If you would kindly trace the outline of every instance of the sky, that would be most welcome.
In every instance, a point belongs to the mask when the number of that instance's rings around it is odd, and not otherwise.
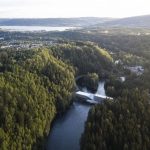
[[[78,17],[104,17],[121,18],[134,16],[145,15],[150,14],[150,0],[0,0],[0,18],[56,18],[61,17],[59,18]]]

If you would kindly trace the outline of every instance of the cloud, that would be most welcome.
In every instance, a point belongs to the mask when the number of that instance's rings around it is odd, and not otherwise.
[[[146,14],[150,14],[150,10],[149,8],[150,4],[150,0],[0,0],[0,17],[24,17],[28,18],[35,17],[72,17],[87,16],[108,17],[122,17],[140,15]]]

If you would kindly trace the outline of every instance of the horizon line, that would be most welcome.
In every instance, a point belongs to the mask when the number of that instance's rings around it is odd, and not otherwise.
[[[124,17],[107,17],[103,16],[105,17],[91,16],[87,16],[73,17],[0,17],[0,19],[70,19],[85,18],[101,18],[116,19],[122,19],[135,17],[150,16],[150,14],[146,14],[144,15],[136,15]]]

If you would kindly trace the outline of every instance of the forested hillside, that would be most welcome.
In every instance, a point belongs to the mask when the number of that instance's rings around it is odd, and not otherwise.
[[[86,122],[84,134],[82,135],[81,142],[81,150],[137,150],[146,150],[150,149],[150,129],[149,131],[150,122],[149,117],[150,113],[149,96],[147,92],[145,91],[140,91],[136,89],[131,92],[127,91],[124,91],[123,96],[119,98],[112,101],[106,101],[102,104],[96,106],[91,109],[89,113],[87,122]]]
[[[99,79],[105,79],[105,91],[107,95],[113,97],[114,101],[107,101],[99,105],[92,107],[87,121],[85,125],[85,131],[81,139],[81,149],[92,150],[106,149],[113,150],[119,149],[144,150],[148,150],[150,147],[149,143],[150,125],[148,118],[150,114],[149,110],[150,76],[150,42],[149,29],[116,28],[104,29],[97,28],[89,29],[91,28],[78,31],[54,32],[29,33],[5,32],[1,32],[0,35],[6,38],[1,40],[0,59],[0,116],[1,120],[0,127],[0,149],[20,148],[21,149],[44,149],[44,140],[51,126],[56,114],[63,114],[73,101],[72,96],[75,89],[75,80],[79,77],[83,77],[80,84],[95,93],[98,85]],[[128,68],[140,66],[137,70],[140,74],[136,73]],[[121,77],[124,77],[125,81],[121,81]],[[35,45],[40,47],[32,49]],[[40,43],[44,44],[41,47]],[[142,67],[142,72],[139,71]]]
[[[50,125],[56,114],[64,111],[68,107],[71,102],[72,93],[74,86],[74,74],[72,68],[66,64],[58,60],[51,55],[48,50],[41,50],[35,51],[31,51],[21,52],[15,51],[17,52],[1,52],[0,81],[0,104],[1,110],[0,116],[1,120],[0,127],[0,149],[38,149],[36,148],[42,149],[43,140],[49,131]]]
[[[85,74],[90,73],[97,73],[100,75],[107,73],[109,69],[109,72],[111,72],[112,67],[112,63],[113,59],[110,55],[106,50],[99,47],[93,43],[91,42],[71,42],[73,43],[68,43],[62,44],[58,46],[54,47],[52,47],[52,51],[54,56],[70,64],[75,68],[77,75]]]
[[[21,50],[22,51],[14,50],[1,50],[0,53],[0,117],[1,121],[0,126],[0,149],[4,150],[5,149],[44,149],[44,140],[47,135],[53,120],[56,115],[65,111],[69,107],[72,102],[72,95],[74,90],[75,84],[75,75],[84,73],[85,75],[89,72],[96,72],[101,73],[102,70],[106,70],[111,68],[112,59],[106,50],[100,49],[99,47],[92,44],[80,43],[77,44],[73,43],[68,44],[56,45],[48,49],[43,48],[39,49]]]
[[[93,17],[80,17],[78,18],[21,18],[15,19],[17,18],[13,18],[9,19],[11,18],[0,19],[0,25],[3,26],[44,26],[59,27],[63,26],[76,27],[80,27],[94,25],[101,23],[102,23],[106,22],[114,19],[110,18],[107,18],[103,17],[105,18]]]
[[[114,98],[114,100],[112,101],[107,100],[103,103],[92,108],[89,113],[87,122],[85,124],[85,130],[82,136],[81,141],[81,150],[100,150],[98,149],[107,150],[117,150],[115,149],[124,150],[146,150],[150,149],[150,128],[149,130],[150,123],[149,119],[150,111],[150,104],[149,106],[150,98],[150,66],[150,46],[149,29],[115,28],[110,29],[105,30],[101,29],[94,30],[90,32],[82,33],[83,37],[89,38],[93,41],[100,44],[104,47],[110,50],[113,58],[119,62],[116,66],[114,74],[111,74],[107,80],[105,86],[106,94]],[[140,66],[144,68],[144,71],[140,74],[130,71],[127,66],[131,67]],[[125,81],[121,81],[117,76],[121,76],[125,77]]]

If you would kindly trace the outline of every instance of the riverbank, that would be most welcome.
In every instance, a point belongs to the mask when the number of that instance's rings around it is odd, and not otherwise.
[[[68,149],[75,150],[80,150],[80,139],[82,134],[84,130],[84,126],[85,122],[87,119],[88,113],[92,105],[87,104],[78,102],[79,101],[74,101],[73,103],[65,113],[61,116],[56,116],[58,117],[54,119],[48,138],[46,148],[46,150],[70,150]],[[104,86],[105,82],[103,81],[100,82],[96,93],[102,94],[105,95],[105,91]],[[84,88],[83,90],[85,90]]]

